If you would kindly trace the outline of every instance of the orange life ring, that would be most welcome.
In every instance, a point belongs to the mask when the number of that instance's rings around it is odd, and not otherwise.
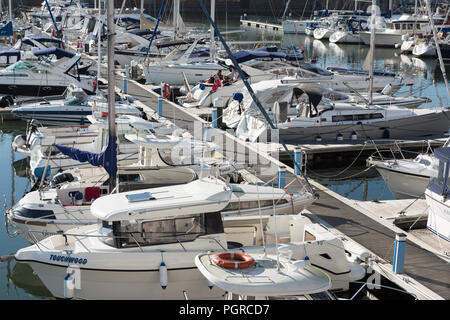
[[[171,90],[170,86],[166,83],[164,83],[163,86],[163,97],[165,98],[169,98],[171,95]]]
[[[239,252],[225,252],[214,255],[211,261],[215,264],[221,267],[228,269],[245,269],[249,268],[255,264],[255,260],[250,256],[246,254]],[[231,261],[233,260],[239,260],[237,261]]]

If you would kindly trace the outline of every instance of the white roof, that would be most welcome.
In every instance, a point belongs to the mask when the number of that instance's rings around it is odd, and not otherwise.
[[[128,192],[112,194],[98,198],[91,206],[91,213],[96,217],[102,220],[109,221],[113,221],[143,219],[158,219],[180,215],[186,215],[220,211],[229,203],[231,196],[231,190],[223,181],[215,179],[206,178],[186,184]]]

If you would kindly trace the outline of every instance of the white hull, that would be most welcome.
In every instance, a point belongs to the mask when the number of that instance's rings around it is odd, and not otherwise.
[[[424,192],[429,182],[429,177],[421,176],[398,171],[390,170],[376,166],[377,170],[383,178],[386,183],[391,191],[394,195],[396,199],[400,199],[417,198],[421,196]]]
[[[359,43],[363,42],[360,39],[359,34],[355,34],[350,32],[336,31],[329,37],[329,41],[332,43]]]
[[[435,46],[424,43],[420,43],[414,47],[412,51],[413,55],[421,57],[433,57],[437,55],[437,51]]]
[[[144,71],[146,80],[146,84],[151,84],[158,85],[162,83],[166,83],[172,86],[180,86],[184,85],[184,79],[182,73],[184,73],[189,84],[192,85],[209,78],[216,74],[219,70],[223,70],[223,68],[213,64],[209,66],[206,63],[202,68],[201,64],[197,65],[184,64],[182,65],[151,65],[144,68]]]
[[[313,33],[315,39],[321,40],[322,39],[329,39],[329,38],[332,33],[332,31],[328,29],[322,28],[316,28]]]
[[[80,276],[81,282],[80,286],[81,290],[75,289],[75,299],[104,300],[121,300],[125,299],[134,300],[185,300],[183,291],[186,292],[188,299],[222,299],[224,293],[221,289],[214,287],[210,289],[207,281],[194,265],[188,267],[172,269],[168,265],[168,285],[164,290],[161,286],[159,269],[155,263],[149,263],[148,270],[132,270],[128,271],[122,270],[106,270],[80,269]],[[34,271],[39,277],[53,295],[58,298],[64,298],[64,289],[63,280],[67,273],[67,266],[58,266],[34,262],[30,263]],[[194,255],[192,258],[192,264],[194,264]]]
[[[402,39],[401,40],[402,34],[400,33],[376,33],[375,38],[375,46],[382,46],[395,47],[395,45],[401,43]],[[370,45],[370,32],[361,32],[360,35],[360,39],[365,43],[363,44]]]

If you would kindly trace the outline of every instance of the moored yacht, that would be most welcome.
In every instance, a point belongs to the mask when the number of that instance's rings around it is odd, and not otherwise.
[[[443,239],[450,242],[450,201],[448,197],[449,191],[449,177],[450,147],[435,149],[434,152],[434,156],[438,163],[438,169],[433,172],[430,182],[425,191],[425,197],[429,208],[427,224],[427,229],[434,233]]]
[[[289,246],[293,253],[292,258],[304,260],[307,251],[309,260],[330,277],[332,290],[347,290],[349,281],[360,279],[366,274],[364,268],[348,259],[342,241],[325,229],[314,225],[308,229],[307,221],[301,217],[287,216],[284,223],[275,216],[264,218],[265,229],[260,229],[263,217],[250,218],[247,223],[253,227],[244,232],[242,220],[228,225],[227,220],[223,221],[220,213],[229,203],[232,190],[218,179],[204,179],[183,185],[114,194],[97,199],[91,206],[91,212],[103,223],[72,229],[62,234],[55,234],[29,247],[19,250],[15,256],[16,260],[29,263],[38,276],[55,297],[82,299],[185,299],[185,294],[191,299],[223,299],[224,290],[210,284],[195,265],[195,257],[203,253],[220,253],[228,250],[246,253],[275,253],[274,237],[264,246],[244,246],[248,241],[260,243],[262,233],[266,232],[282,241],[300,241]],[[228,232],[233,233],[233,242],[228,242]],[[289,224],[297,226],[289,230]],[[323,291],[331,287],[324,285]]]

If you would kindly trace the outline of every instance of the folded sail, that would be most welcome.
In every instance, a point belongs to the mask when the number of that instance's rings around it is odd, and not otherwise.
[[[115,177],[117,172],[117,142],[116,144],[117,137],[111,137],[105,150],[99,154],[81,150],[76,148],[59,145],[55,143],[55,147],[63,154],[68,156],[72,159],[76,160],[80,162],[87,162],[94,166],[101,166],[105,168],[105,169],[111,177]]]

